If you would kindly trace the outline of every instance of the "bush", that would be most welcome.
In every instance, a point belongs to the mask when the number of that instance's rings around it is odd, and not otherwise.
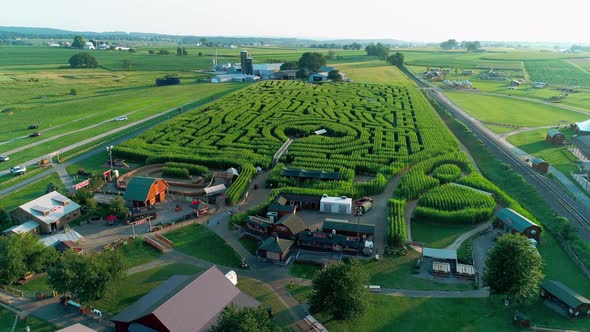
[[[189,178],[189,170],[186,168],[173,167],[169,166],[166,166],[162,167],[162,175],[167,176],[179,178]]]
[[[435,168],[433,172],[433,176],[441,181],[441,183],[445,183],[452,182],[458,179],[461,175],[461,169],[457,166],[453,164],[445,164]]]
[[[190,175],[194,175],[199,176],[209,173],[209,169],[208,168],[204,166],[185,163],[170,162],[166,162],[164,165],[165,167],[180,168],[187,169]]]

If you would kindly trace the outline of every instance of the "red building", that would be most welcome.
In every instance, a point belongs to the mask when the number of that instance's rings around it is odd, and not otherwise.
[[[565,135],[564,135],[556,129],[551,128],[553,129],[548,130],[546,136],[546,142],[547,142],[553,145],[562,145],[565,139]]]
[[[137,176],[132,178],[128,183],[123,198],[127,201],[131,207],[139,207],[150,206],[165,200],[168,187],[168,183],[162,179],[158,178],[141,177]]]
[[[277,223],[273,224],[271,230],[271,235],[276,235],[281,238],[288,239],[295,239],[297,235],[301,232],[307,228],[302,218],[294,214],[290,214],[278,220]]]
[[[549,167],[549,163],[539,158],[533,158],[531,161],[531,167],[544,174],[547,174],[548,172]]]

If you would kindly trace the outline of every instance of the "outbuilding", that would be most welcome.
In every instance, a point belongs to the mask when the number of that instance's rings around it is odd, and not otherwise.
[[[326,196],[328,195],[323,195],[320,201],[320,212],[329,213],[341,214],[345,214],[350,215],[352,212],[352,199],[345,196],[336,197]]]
[[[580,135],[590,135],[590,119],[584,121],[575,123],[575,129],[577,134]]]
[[[25,233],[34,234],[39,234],[39,230],[40,228],[39,224],[31,220],[30,220],[18,225],[16,225],[9,228],[3,231],[2,230],[2,235],[27,234]]]
[[[23,223],[31,220],[38,224],[40,228],[40,232],[45,234],[54,232],[63,229],[63,227],[80,216],[80,205],[66,197],[55,191],[51,192],[20,206],[11,212],[12,217],[16,221]]]
[[[590,317],[590,300],[558,281],[552,280],[547,280],[542,283],[540,291],[540,295],[546,302],[547,306],[567,317],[574,318]]]
[[[257,250],[258,256],[265,259],[273,261],[282,262],[287,258],[294,241],[287,239],[282,239],[277,236],[271,236],[264,241]]]
[[[536,170],[544,174],[547,174],[548,172],[549,167],[549,163],[548,163],[542,159],[538,158],[533,158],[531,161],[531,167]]]
[[[344,220],[332,219],[328,218],[323,222],[322,227],[323,232],[328,233],[333,233],[342,235],[355,237],[359,236],[362,238],[372,237],[375,232],[375,225],[355,223]]]
[[[553,145],[562,145],[565,139],[565,135],[564,135],[559,131],[556,129],[552,128],[547,131],[546,138],[546,142],[547,142]]]
[[[161,178],[141,177],[137,176],[132,178],[128,183],[123,198],[128,201],[129,205],[132,207],[141,207],[154,205],[159,202],[164,201],[166,197],[167,190],[169,186],[167,182]]]
[[[276,223],[272,225],[272,233],[282,238],[291,239],[295,239],[297,235],[301,232],[307,228],[302,218],[295,214],[290,214],[280,219]]]
[[[313,73],[309,75],[309,82],[315,83],[320,82],[327,82],[328,80],[328,73],[326,72],[321,72],[317,73]]]
[[[500,210],[496,214],[496,216],[501,222],[505,231],[512,234],[518,233],[523,235],[540,243],[540,236],[542,231],[540,227],[527,218],[523,216],[517,212],[509,208],[505,208]]]

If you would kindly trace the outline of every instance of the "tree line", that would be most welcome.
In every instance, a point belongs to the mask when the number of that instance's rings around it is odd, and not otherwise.
[[[478,50],[482,47],[479,41],[463,41],[459,43],[456,39],[450,39],[448,40],[443,42],[439,44],[440,48],[447,50],[458,49],[462,48],[466,49],[467,52],[470,52]]]

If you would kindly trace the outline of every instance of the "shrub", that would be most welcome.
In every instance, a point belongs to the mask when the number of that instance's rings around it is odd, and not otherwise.
[[[162,167],[162,175],[167,176],[179,178],[189,178],[189,170],[186,168],[173,167],[169,166],[166,166]]]

